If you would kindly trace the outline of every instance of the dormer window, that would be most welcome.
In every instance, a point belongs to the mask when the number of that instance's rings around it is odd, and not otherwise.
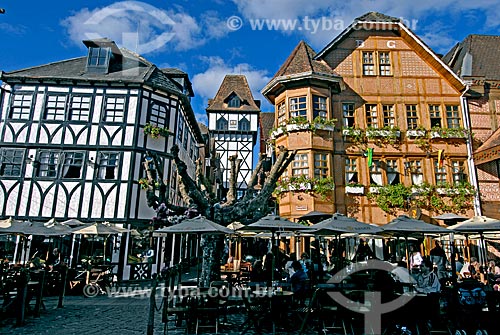
[[[107,73],[109,68],[109,64],[111,55],[111,47],[89,47],[89,50],[87,62],[87,68],[89,72],[102,73]]]
[[[241,105],[241,101],[237,95],[232,95],[229,100],[228,103],[228,107],[237,108],[239,108]]]

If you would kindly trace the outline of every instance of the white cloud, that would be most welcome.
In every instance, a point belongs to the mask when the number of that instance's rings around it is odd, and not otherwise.
[[[65,19],[60,23],[66,28],[70,39],[80,45],[82,40],[94,38],[107,37],[113,40],[119,45],[141,54],[145,54],[155,51],[162,51],[167,48],[177,50],[189,50],[203,45],[209,40],[225,36],[229,31],[224,23],[217,17],[217,13],[213,12],[206,13],[198,19],[184,12],[180,9],[175,10],[164,10],[140,1],[121,1],[105,7],[92,9],[84,8]]]
[[[252,68],[252,66],[246,63],[242,63],[232,66],[225,64],[223,59],[219,57],[202,57],[202,61],[208,63],[208,67],[206,71],[194,75],[192,78],[193,87],[196,94],[205,99],[210,99],[214,97],[226,74],[241,74],[246,76],[247,80],[255,99],[264,99],[260,92],[260,91],[271,79],[266,70],[260,70]]]
[[[413,1],[387,0],[383,1],[363,0],[354,1],[336,0],[326,2],[321,0],[233,0],[242,16],[246,19],[245,24],[251,19],[287,19],[296,20],[301,29],[296,29],[294,33],[305,38],[314,48],[322,48],[337,36],[340,32],[351,24],[354,18],[371,11],[375,11],[403,19],[410,22],[422,21],[437,15],[450,18],[448,22],[443,22],[443,27],[456,26],[457,22],[452,18],[458,15],[467,15],[472,11],[486,15],[485,27],[500,27],[500,15],[498,11],[492,10],[500,5],[500,0],[479,0],[475,1],[457,0],[425,0]],[[452,42],[449,37],[442,40],[431,36],[444,35],[432,30],[432,27],[418,26],[418,35],[427,35],[430,46],[437,49],[445,47],[444,42]],[[314,30],[304,28],[304,20],[306,16],[310,19],[316,19],[318,29]],[[290,34],[290,30],[285,29],[281,25],[281,29],[285,34]],[[415,28],[410,25],[411,30]]]
[[[18,35],[23,35],[26,33],[27,29],[25,26],[21,25],[14,25],[2,22],[1,24],[0,22],[0,31],[3,31],[1,32],[6,33]]]

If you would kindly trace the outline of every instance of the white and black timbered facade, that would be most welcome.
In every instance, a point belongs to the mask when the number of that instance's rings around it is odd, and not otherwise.
[[[182,206],[177,190],[175,167],[170,159],[169,150],[174,143],[180,147],[179,154],[193,176],[203,140],[189,101],[193,94],[187,74],[175,69],[161,69],[127,50],[119,49],[110,39],[84,41],[89,50],[88,56],[0,74],[2,82],[0,104],[0,218],[10,217],[35,221],[47,221],[52,218],[61,221],[75,217],[83,222],[104,221],[127,227],[145,227],[156,213],[147,204],[145,191],[141,189],[140,179],[145,177],[143,163],[148,155],[160,157],[163,173],[159,178],[169,182],[169,202]],[[137,254],[131,238],[116,239],[112,261],[118,264],[118,273],[122,279],[139,279],[159,270],[155,267],[171,259],[165,252],[166,240],[156,246],[155,261],[142,264],[136,261],[131,263],[129,255]],[[168,128],[174,135],[152,136],[144,132],[144,128]],[[120,242],[126,242],[124,247],[119,247]]]
[[[214,99],[209,100],[208,106],[206,110],[208,118],[210,135],[215,143],[215,150],[220,159],[222,174],[222,181],[223,187],[227,190],[229,186],[230,170],[230,164],[229,157],[235,155],[241,160],[240,171],[237,177],[237,187],[238,197],[242,195],[246,188],[253,170],[253,154],[256,143],[259,123],[260,101],[254,99],[245,76],[243,75],[226,75]]]

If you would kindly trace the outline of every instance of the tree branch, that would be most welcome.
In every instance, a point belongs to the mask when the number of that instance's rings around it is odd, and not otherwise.
[[[208,217],[210,210],[210,204],[209,200],[200,190],[197,185],[189,175],[187,171],[187,167],[185,163],[180,159],[178,155],[179,149],[177,145],[173,145],[171,149],[172,154],[177,168],[179,184],[179,188],[181,192],[181,194],[184,193],[183,198],[190,205],[188,207],[197,208],[199,212]]]
[[[239,172],[241,163],[241,159],[237,159],[238,155],[237,154],[229,157],[228,159],[230,163],[230,168],[229,189],[226,198],[226,203],[223,205],[227,207],[231,205],[235,202],[237,197],[237,193],[236,189],[237,179]]]
[[[246,223],[253,222],[269,213],[268,201],[276,187],[276,182],[283,172],[294,159],[297,151],[289,152],[286,148],[282,147],[280,149],[280,153],[269,174],[261,190],[258,195],[251,199],[246,201],[243,200],[235,203],[234,205],[225,207],[219,206],[214,208],[214,221],[226,223],[237,221],[245,224]]]

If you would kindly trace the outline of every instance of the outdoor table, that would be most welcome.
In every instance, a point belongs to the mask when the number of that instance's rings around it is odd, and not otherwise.
[[[291,323],[288,314],[292,305],[292,301],[294,293],[291,291],[279,291],[266,289],[264,288],[252,292],[255,298],[261,300],[263,306],[267,309],[268,313],[269,320],[272,324],[272,333],[275,334],[277,325],[288,330]]]

